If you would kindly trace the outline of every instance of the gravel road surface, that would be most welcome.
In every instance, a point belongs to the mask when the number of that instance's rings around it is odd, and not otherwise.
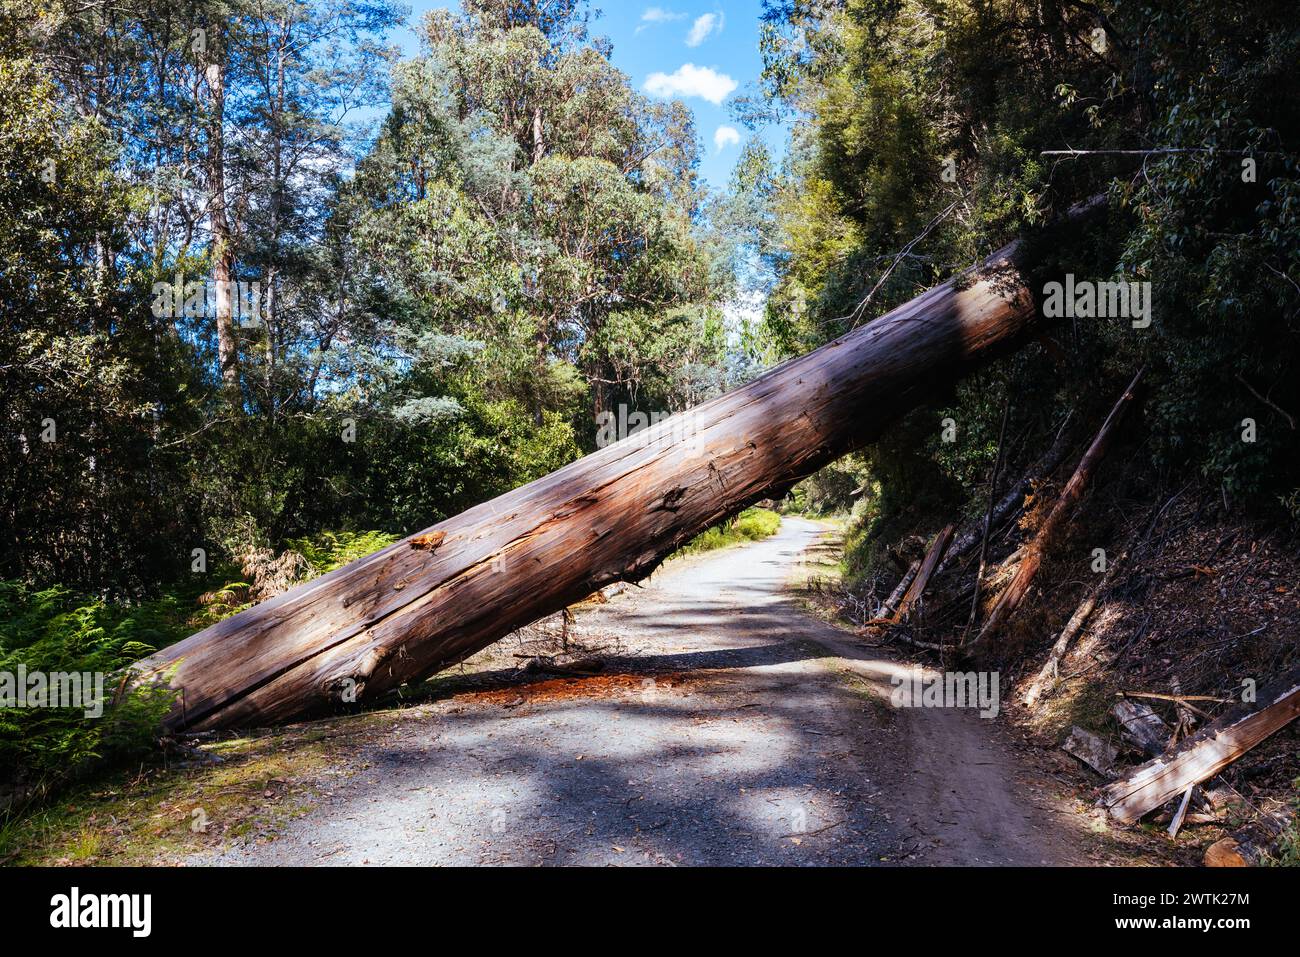
[[[803,612],[786,587],[802,556],[826,534],[816,523],[787,517],[777,535],[760,542],[669,562],[645,585],[578,613],[579,633],[616,635],[621,651],[596,677],[550,677],[463,694],[394,714],[392,725],[368,732],[320,783],[311,810],[282,827],[273,839],[235,843],[192,860],[207,864],[608,865],[881,865],[1082,863],[1087,840],[1050,779],[1033,768],[1000,725],[969,710],[890,707],[891,677],[910,667]]]

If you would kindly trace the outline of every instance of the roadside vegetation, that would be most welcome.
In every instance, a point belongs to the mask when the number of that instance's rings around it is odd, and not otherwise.
[[[88,715],[78,708],[0,707],[0,767],[9,771],[0,782],[0,818],[22,811],[70,783],[129,762],[151,761],[157,756],[159,721],[172,704],[170,694],[150,687],[119,690],[129,664],[249,606],[254,595],[264,596],[317,576],[389,544],[396,537],[380,532],[330,533],[294,540],[285,553],[250,552],[242,569],[225,565],[169,588],[157,597],[133,601],[88,597],[59,586],[38,590],[21,582],[0,582],[0,673],[16,675],[40,672],[105,676],[103,714]]]
[[[423,18],[420,54],[403,59],[390,43],[400,4],[204,0],[76,5],[0,0],[0,671],[109,675],[105,718],[70,709],[0,708],[0,814],[32,813],[46,795],[160,756],[154,723],[168,701],[147,688],[115,694],[129,664],[222,618],[560,468],[600,445],[598,423],[682,412],[859,327],[1090,199],[1104,197],[1107,212],[1076,244],[1028,243],[1024,260],[1043,308],[1049,276],[1146,290],[1147,315],[1064,316],[1025,347],[938,391],[867,445],[799,484],[777,510],[752,508],[687,542],[686,555],[775,534],[782,510],[844,523],[842,567],[821,585],[852,624],[948,665],[965,661],[973,645],[1024,702],[1039,675],[1046,691],[1008,713],[1048,748],[1074,727],[1118,742],[1123,761],[1139,757],[1111,713],[1118,693],[1200,695],[1211,720],[1252,680],[1265,681],[1300,665],[1300,93],[1295,8],[1283,0],[1006,0],[763,0],[761,82],[730,101],[737,123],[751,131],[725,191],[700,182],[701,136],[683,103],[646,96],[615,64],[585,1],[465,0]],[[1293,724],[1228,775],[1255,806],[1292,807],[1300,760]],[[1143,390],[1069,513],[1050,520],[1082,456],[1139,368]],[[902,614],[888,606],[950,531],[965,543]],[[981,633],[1024,568],[1036,575],[1018,612]],[[759,134],[773,122],[791,133],[786,156],[774,157]],[[199,54],[190,46],[193,22],[238,24],[215,31]],[[1190,731],[1176,702],[1154,699],[1159,719]],[[1052,647],[1081,607],[1086,621],[1058,655]],[[218,276],[255,295],[206,296]]]
[[[775,534],[780,528],[781,516],[773,510],[755,507],[747,509],[732,519],[709,529],[686,544],[679,550],[679,554],[693,554],[741,543],[760,540]]]

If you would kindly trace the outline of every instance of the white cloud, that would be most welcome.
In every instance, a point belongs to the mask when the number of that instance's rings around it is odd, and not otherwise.
[[[657,6],[653,6],[646,9],[641,16],[641,23],[634,33],[639,33],[651,26],[682,20],[686,18],[687,14],[667,10]]]
[[[663,97],[699,97],[719,106],[739,85],[728,75],[707,67],[699,67],[691,63],[685,63],[672,74],[656,72],[649,75],[643,88],[652,95]]]
[[[722,13],[706,13],[695,20],[687,37],[686,44],[690,47],[697,47],[712,35],[722,31],[724,20]]]
[[[738,131],[733,127],[725,125],[717,128],[713,138],[716,152],[720,152],[728,146],[740,145],[741,137]]]

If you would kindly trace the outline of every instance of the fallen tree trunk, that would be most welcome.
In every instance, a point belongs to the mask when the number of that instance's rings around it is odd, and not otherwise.
[[[1034,480],[1052,474],[1064,460],[1070,446],[1068,430],[1063,426],[1045,456],[1004,494],[995,507],[990,525],[991,529],[1000,527],[1016,512],[1021,508]],[[982,541],[983,521],[976,521],[962,533],[956,535],[936,573],[941,575],[972,551]]]
[[[1037,314],[1023,272],[1023,248],[1015,242],[969,271],[803,357],[785,363],[741,388],[652,426],[536,481],[209,627],[137,664],[137,676],[166,683],[179,694],[166,724],[172,731],[282,722],[345,703],[361,702],[456,663],[508,633],[616,581],[640,581],[688,539],[764,497],[781,497],[792,485],[843,454],[876,438],[889,423],[968,371],[1017,345]],[[1096,201],[1073,212],[1073,224],[1102,207]]]
[[[1147,813],[1218,773],[1266,738],[1300,716],[1300,668],[1295,668],[1266,689],[1261,689],[1255,703],[1241,705],[1188,738],[1174,750],[1147,763],[1104,789],[1101,803],[1115,819],[1125,823],[1134,823]]]
[[[876,624],[892,622],[895,611],[903,597],[907,592],[920,569],[921,563],[919,559],[912,562],[894,590],[882,605],[876,620],[866,624]]]
[[[878,628],[891,629],[907,620],[915,604],[921,599],[943,556],[952,538],[955,526],[951,524],[942,529],[935,536],[921,561],[912,563],[907,573],[886,604],[881,616],[865,623],[859,631],[860,634]],[[917,647],[943,652],[943,647],[937,643],[925,642],[892,631],[891,635]]]
[[[955,526],[950,524],[937,533],[929,548],[913,581],[892,616],[892,623],[900,623],[909,616],[915,603],[920,600],[926,588],[951,540]]]
[[[1140,369],[1111,411],[1028,547],[1016,573],[999,598],[971,648],[972,656],[986,652],[991,639],[1020,605],[1036,576],[1048,547],[1082,496],[1097,466],[1104,456],[1116,429],[1128,408],[1136,400],[1138,387],[1145,372]]]

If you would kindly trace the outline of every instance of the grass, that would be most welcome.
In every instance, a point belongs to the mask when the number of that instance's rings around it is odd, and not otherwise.
[[[754,541],[769,537],[778,531],[781,521],[780,515],[772,510],[750,507],[731,520],[710,528],[683,546],[678,554],[694,554],[749,541]]]
[[[335,743],[330,722],[216,742],[204,749],[222,762],[196,767],[150,767],[140,770],[121,770],[69,790],[38,809],[0,824],[0,863],[15,865],[65,865],[132,866],[179,863],[192,854],[237,840],[273,840],[282,825],[309,812],[324,778],[354,772],[338,762],[338,753],[347,743]],[[392,712],[351,718],[347,734],[356,736],[393,718]]]
[[[827,527],[828,534],[808,548],[794,567],[786,587],[794,596],[800,607],[806,614],[847,633],[856,634],[857,630],[854,624],[842,615],[839,600],[843,583],[844,524],[817,517],[816,522]]]
[[[1105,737],[1113,735],[1113,723],[1109,712],[1115,701],[1113,689],[1104,681],[1079,678],[1073,681],[1064,682],[1043,698],[1035,711],[1027,717],[1028,724],[1034,731],[1047,737],[1060,740],[1067,734],[1071,726],[1076,725]]]
[[[1292,823],[1284,833],[1273,856],[1268,862],[1270,866],[1287,867],[1300,867],[1300,825]]]

